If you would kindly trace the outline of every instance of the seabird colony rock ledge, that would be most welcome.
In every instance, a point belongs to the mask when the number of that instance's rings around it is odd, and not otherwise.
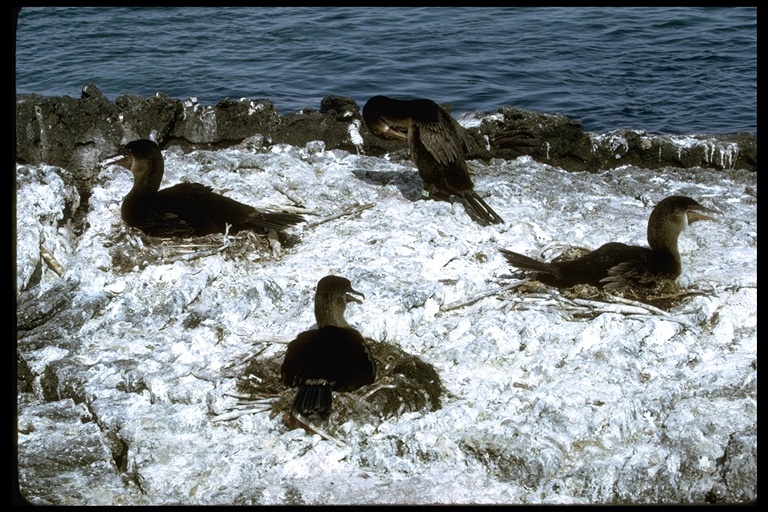
[[[101,159],[116,152],[119,146],[133,139],[152,138],[162,146],[179,145],[186,151],[197,149],[219,149],[245,143],[260,147],[283,143],[302,147],[311,141],[323,140],[326,149],[339,149],[375,156],[405,150],[401,141],[384,141],[367,131],[358,104],[349,97],[329,96],[321,100],[320,111],[308,108],[289,115],[280,115],[271,100],[224,99],[214,106],[203,106],[194,99],[178,100],[159,93],[146,99],[134,94],[120,96],[111,104],[94,84],[84,85],[80,100],[68,96],[48,98],[33,94],[16,96],[16,149],[18,162],[33,165],[44,163],[65,168],[76,175],[79,189],[94,177]],[[572,171],[598,171],[628,165],[651,169],[667,167],[757,170],[756,136],[746,133],[727,135],[652,135],[636,130],[619,130],[604,134],[584,133],[579,122],[559,115],[538,113],[506,106],[491,114],[468,114],[457,118],[468,134],[469,159],[512,159],[525,154],[540,162]]]

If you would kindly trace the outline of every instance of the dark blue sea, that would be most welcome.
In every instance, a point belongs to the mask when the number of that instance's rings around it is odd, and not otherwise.
[[[223,98],[271,99],[283,115],[305,108],[319,108],[321,98],[333,94],[353,97],[361,107],[374,94],[403,98],[424,97],[453,105],[454,116],[466,112],[493,112],[506,105],[548,113],[557,113],[581,122],[584,130],[602,133],[621,128],[671,134],[720,134],[757,131],[757,9],[753,7],[529,7],[507,8],[473,7],[226,7],[144,7],[22,8],[17,21],[16,50],[16,93],[78,97],[85,83],[94,83],[110,100],[127,93],[147,97],[159,92],[181,99],[196,97],[201,104],[215,104]]]

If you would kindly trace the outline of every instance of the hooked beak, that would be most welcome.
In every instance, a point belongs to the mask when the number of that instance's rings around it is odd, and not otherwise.
[[[407,134],[397,129],[398,128],[388,127],[385,135],[387,138],[400,140],[407,141]]]
[[[706,215],[701,212],[705,212],[717,214],[722,214],[719,211],[712,209],[699,205],[693,205],[686,210],[687,218],[689,224],[699,220],[707,220],[715,222],[719,222],[719,220],[710,216]]]
[[[407,141],[407,134],[382,119],[378,119],[369,126],[370,131],[381,138]]]
[[[129,170],[131,169],[132,161],[132,157],[123,153],[119,152],[118,153],[107,157],[99,163],[102,167],[106,167],[110,165],[118,165],[124,167]]]
[[[349,302],[356,302],[362,304],[365,298],[364,294],[355,290],[351,288],[346,292],[348,292],[345,296],[346,301]],[[355,297],[354,295],[360,296],[362,298]]]

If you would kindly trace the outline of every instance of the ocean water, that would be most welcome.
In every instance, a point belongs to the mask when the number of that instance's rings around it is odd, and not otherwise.
[[[16,37],[16,93],[79,97],[82,85],[94,82],[111,101],[123,93],[150,96],[158,92],[182,99],[196,97],[201,104],[214,104],[224,98],[271,99],[282,114],[319,106],[321,98],[333,94],[353,97],[361,107],[370,96],[381,94],[401,98],[424,97],[453,105],[453,113],[492,112],[505,105],[567,116],[582,123],[584,130],[603,133],[617,128],[676,134],[757,132],[757,10],[753,7],[583,7],[501,8],[479,7],[444,8],[426,7],[231,7],[225,8],[27,7],[18,14]]]

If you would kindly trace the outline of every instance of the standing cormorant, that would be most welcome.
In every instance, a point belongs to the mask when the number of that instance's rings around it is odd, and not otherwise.
[[[300,215],[281,212],[265,212],[214,192],[210,187],[197,183],[182,183],[159,190],[164,172],[164,160],[159,146],[152,140],[140,139],[128,143],[121,148],[117,155],[131,158],[130,169],[134,178],[133,187],[124,199],[121,208],[122,219],[130,226],[140,229],[148,235],[167,237],[201,236],[213,233],[225,233],[227,223],[231,226],[230,231],[251,230],[264,234],[271,230],[281,230],[304,220]]]
[[[499,224],[505,221],[475,192],[465,159],[467,150],[465,141],[461,133],[463,128],[436,103],[428,99],[398,100],[379,95],[369,99],[363,109],[363,117],[370,131],[381,138],[403,140],[408,142],[412,158],[424,183],[423,195],[428,198],[434,190],[443,195],[455,195],[461,198],[471,218],[482,225]]]
[[[583,256],[572,260],[544,262],[504,249],[500,250],[509,263],[517,268],[537,272],[536,279],[544,284],[561,288],[565,288],[580,284],[588,284],[608,290],[630,288],[650,288],[675,279],[680,275],[682,270],[678,244],[678,236],[689,224],[699,220],[717,221],[701,212],[716,212],[704,207],[693,199],[683,196],[670,196],[659,202],[651,213],[647,228],[647,239],[650,247],[634,246],[616,242],[607,243]]]
[[[288,387],[298,387],[298,391],[292,406],[292,416],[316,416],[324,420],[332,412],[332,391],[352,391],[375,381],[377,368],[375,361],[362,335],[348,324],[344,316],[348,301],[363,302],[355,296],[365,298],[363,294],[354,290],[349,280],[338,276],[326,276],[317,283],[314,306],[317,328],[302,332],[288,345],[281,368],[282,383]]]

